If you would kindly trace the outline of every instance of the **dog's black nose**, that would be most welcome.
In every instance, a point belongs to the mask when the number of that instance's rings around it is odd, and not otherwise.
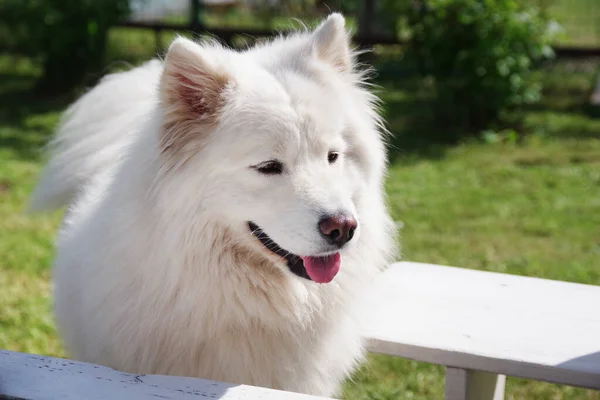
[[[347,214],[337,214],[332,216],[328,216],[322,219],[319,223],[319,228],[322,234],[329,243],[341,247],[352,239],[358,224],[355,218]]]

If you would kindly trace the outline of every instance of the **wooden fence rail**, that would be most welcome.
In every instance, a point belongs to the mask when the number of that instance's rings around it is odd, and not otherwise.
[[[231,46],[233,43],[233,37],[258,38],[263,38],[272,37],[286,32],[268,29],[246,28],[206,27],[200,23],[180,24],[174,24],[158,22],[124,21],[115,26],[137,29],[145,29],[154,31],[156,37],[163,31],[180,32],[189,32],[197,34],[214,36]],[[364,33],[359,31],[353,36],[353,40],[359,47],[370,47],[376,45],[398,45],[403,46],[409,44],[392,36],[368,32]],[[558,57],[577,58],[600,57],[600,47],[555,46],[554,51]]]

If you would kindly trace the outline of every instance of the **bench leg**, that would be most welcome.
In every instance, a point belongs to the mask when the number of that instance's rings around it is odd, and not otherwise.
[[[445,400],[504,400],[505,376],[486,372],[469,370],[458,368],[446,367],[446,376]]]

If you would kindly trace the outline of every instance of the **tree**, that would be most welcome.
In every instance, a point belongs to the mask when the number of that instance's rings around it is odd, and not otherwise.
[[[3,17],[0,23],[0,42],[4,45],[38,59],[43,67],[43,73],[37,85],[38,89],[48,93],[54,93],[68,90],[81,83],[89,74],[98,72],[102,67],[105,60],[106,43],[108,30],[112,25],[129,14],[129,0],[0,0],[0,13]]]

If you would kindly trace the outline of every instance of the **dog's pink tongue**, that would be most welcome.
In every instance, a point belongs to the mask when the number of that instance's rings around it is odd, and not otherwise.
[[[304,264],[304,266],[310,278],[317,283],[327,283],[331,282],[339,271],[341,263],[341,257],[339,253],[336,253],[332,255],[320,257],[302,257]]]

